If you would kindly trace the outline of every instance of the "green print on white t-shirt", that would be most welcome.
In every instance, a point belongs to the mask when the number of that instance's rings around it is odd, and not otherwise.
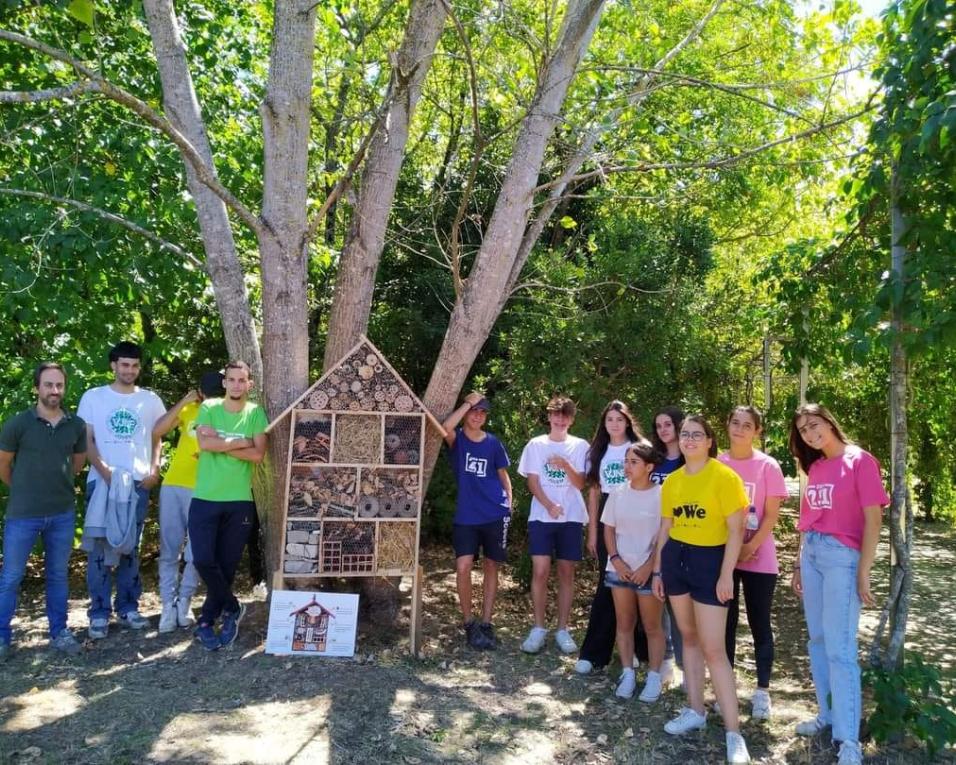
[[[546,462],[543,468],[544,475],[547,477],[549,483],[554,486],[561,486],[565,485],[567,476],[566,472],[561,469],[552,467],[551,465]]]
[[[603,483],[608,486],[616,486],[624,483],[626,479],[623,462],[617,461],[607,462],[602,471]]]
[[[113,411],[108,418],[107,423],[111,433],[117,440],[130,441],[134,435],[139,425],[139,419],[135,413],[123,407]]]

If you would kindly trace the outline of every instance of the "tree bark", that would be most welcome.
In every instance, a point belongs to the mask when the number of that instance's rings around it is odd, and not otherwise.
[[[374,290],[375,277],[384,245],[385,234],[409,133],[409,128],[434,51],[443,29],[447,14],[441,0],[413,0],[402,43],[395,59],[391,82],[385,97],[389,102],[384,126],[373,137],[363,169],[356,202],[337,271],[324,360],[325,369],[335,363],[358,341],[358,337],[366,332]]]
[[[230,356],[243,359],[249,364],[257,381],[262,381],[262,361],[257,333],[245,283],[243,269],[239,261],[225,203],[208,186],[199,180],[191,163],[184,159],[187,184],[194,201],[206,258],[206,269],[211,282]],[[192,79],[172,0],[144,0],[144,9],[157,62],[162,87],[165,113],[171,124],[187,138],[210,168],[214,168],[212,153]]]
[[[310,0],[278,0],[275,4],[269,73],[265,97],[260,108],[263,124],[264,148],[264,181],[262,215],[271,233],[259,237],[262,282],[263,330],[263,389],[265,406],[271,418],[277,415],[305,390],[309,382],[309,360],[307,283],[307,248],[302,247],[307,228],[308,160],[315,23],[315,3]],[[276,511],[281,490],[281,479],[270,492],[262,492],[256,497],[265,537],[266,566],[270,572],[277,568],[282,514]],[[266,470],[283,470],[286,458],[287,433],[280,427],[271,438]]]
[[[554,52],[543,68],[533,100],[523,120],[495,207],[472,270],[454,307],[445,337],[423,401],[431,411],[441,413],[450,411],[480,350],[500,313],[528,220],[545,151],[555,128],[570,84],[597,26],[604,4],[604,0],[570,0]],[[426,444],[426,478],[430,477],[440,446],[440,439],[433,437]]]

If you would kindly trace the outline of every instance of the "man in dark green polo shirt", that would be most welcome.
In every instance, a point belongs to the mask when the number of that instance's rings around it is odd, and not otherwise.
[[[52,648],[71,654],[79,653],[80,646],[67,626],[68,564],[75,533],[75,502],[74,477],[84,466],[86,458],[86,426],[82,419],[61,408],[67,380],[65,370],[58,363],[46,362],[38,366],[33,376],[38,404],[5,421],[0,434],[0,479],[11,488],[6,509],[3,540],[3,567],[0,571],[0,661],[11,653],[11,622],[16,609],[19,586],[24,576],[27,560],[38,535],[42,538],[45,556],[46,606]]]

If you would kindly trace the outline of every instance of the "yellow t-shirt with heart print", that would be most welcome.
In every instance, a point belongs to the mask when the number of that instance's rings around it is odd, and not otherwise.
[[[680,468],[666,478],[662,487],[662,518],[674,518],[669,537],[677,541],[700,546],[717,546],[725,544],[729,535],[725,517],[748,507],[749,501],[742,479],[733,470],[714,459],[709,459],[703,469],[692,475],[686,473],[686,466]]]

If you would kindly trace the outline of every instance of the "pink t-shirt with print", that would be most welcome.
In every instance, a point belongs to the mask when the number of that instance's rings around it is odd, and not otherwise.
[[[737,473],[743,481],[751,505],[755,507],[759,522],[762,523],[765,510],[765,502],[768,497],[787,498],[787,491],[782,471],[777,461],[768,455],[758,450],[754,450],[752,456],[745,460],[738,460],[731,457],[729,453],[720,454],[718,459]],[[736,569],[759,573],[778,574],[779,570],[774,535],[771,533],[760,546],[751,560],[737,563]]]
[[[870,454],[854,444],[848,444],[842,456],[830,458],[820,458],[810,466],[807,486],[801,504],[799,527],[800,532],[811,531],[832,535],[843,544],[860,551],[865,523],[863,508],[888,505],[890,500],[884,488],[878,461]]]

